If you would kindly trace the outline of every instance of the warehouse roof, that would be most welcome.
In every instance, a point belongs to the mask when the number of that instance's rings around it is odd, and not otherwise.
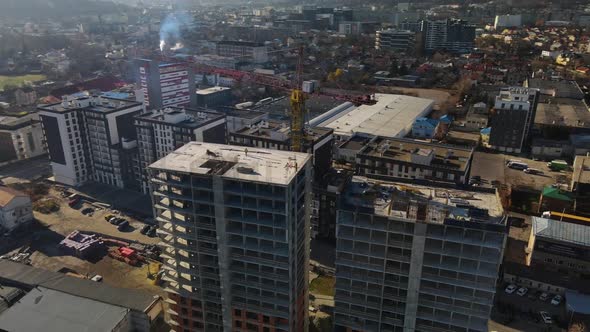
[[[537,217],[533,217],[533,231],[535,236],[585,246],[590,246],[590,226],[576,224],[568,222]]]
[[[569,127],[573,127],[590,128],[590,111],[583,101],[579,100],[560,98],[552,98],[545,103],[538,103],[536,114],[534,120],[535,124]]]
[[[33,289],[16,303],[0,315],[0,329],[13,332],[40,331],[56,332],[69,331],[111,331],[123,320],[128,313],[128,309],[122,307],[104,303],[94,300],[42,287],[38,287]]]
[[[375,94],[376,105],[363,105],[338,114],[338,116],[332,117],[317,126],[333,128],[336,135],[350,136],[354,133],[363,133],[378,136],[387,136],[392,137],[401,136],[405,136],[416,119],[425,115],[430,112],[434,103],[433,100],[402,95],[386,94]]]
[[[150,294],[134,290],[112,287],[102,283],[98,283],[88,280],[71,277],[61,273],[49,271],[5,260],[0,260],[0,281],[3,284],[27,285],[31,287],[35,287],[39,286],[94,300],[105,303],[127,308],[138,311],[143,312],[150,308],[154,302],[159,300]]]

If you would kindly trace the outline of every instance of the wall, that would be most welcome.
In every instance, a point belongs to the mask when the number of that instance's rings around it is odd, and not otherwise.
[[[14,229],[22,224],[26,223],[32,220],[33,218],[31,199],[28,197],[16,197],[11,201],[4,207],[0,209],[0,226],[6,229],[10,230]]]

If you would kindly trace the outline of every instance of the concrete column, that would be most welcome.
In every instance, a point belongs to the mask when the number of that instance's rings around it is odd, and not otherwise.
[[[232,317],[231,296],[231,286],[229,270],[229,256],[226,244],[227,243],[227,239],[225,231],[225,210],[223,188],[223,178],[216,176],[212,176],[212,184],[214,199],[216,233],[217,243],[221,298],[223,328],[225,332],[232,332]]]
[[[410,263],[410,268],[408,282],[407,297],[406,302],[404,324],[404,331],[415,331],[417,309],[418,305],[419,292],[421,276],[426,235],[427,224],[416,222],[414,228],[414,233]]]

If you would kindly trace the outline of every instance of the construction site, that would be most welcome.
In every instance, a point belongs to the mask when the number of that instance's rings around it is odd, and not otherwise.
[[[143,234],[139,231],[147,225],[141,221],[109,208],[106,204],[87,201],[79,197],[73,207],[71,195],[65,195],[62,191],[51,188],[46,198],[58,203],[60,208],[56,211],[47,213],[35,212],[35,220],[29,228],[11,235],[10,240],[4,241],[1,249],[2,259],[18,262],[55,272],[61,272],[74,277],[101,282],[117,287],[143,290],[156,294],[163,294],[160,286],[162,273],[160,269],[161,265],[158,259],[160,250],[156,245],[159,241],[157,237]],[[128,226],[122,231],[105,219],[112,219],[114,215],[128,222]]]

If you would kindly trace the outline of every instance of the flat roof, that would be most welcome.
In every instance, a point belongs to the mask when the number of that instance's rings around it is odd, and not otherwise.
[[[319,126],[332,128],[339,135],[350,136],[354,133],[364,133],[377,136],[397,136],[413,124],[416,118],[426,115],[432,108],[434,101],[429,99],[401,95],[389,94],[375,94],[376,105],[363,105],[341,113],[319,124]]]
[[[578,100],[562,98],[550,98],[550,102],[542,103],[538,103],[534,123],[538,124],[556,126],[590,128],[590,112],[585,104],[582,100]]]
[[[428,150],[434,154],[430,166],[455,170],[465,171],[469,164],[473,151],[472,149],[454,146],[430,143],[422,142],[410,139],[404,139],[384,137],[378,137],[367,144],[360,154],[387,159],[405,162],[412,163],[412,154],[425,155]]]
[[[456,189],[429,187],[403,183],[381,181],[355,176],[345,192],[345,208],[356,210],[360,208],[367,209],[374,214],[389,217],[434,223],[443,223],[446,219],[493,224],[505,224],[504,211],[500,201],[496,194],[472,191],[464,191]]]
[[[565,242],[582,246],[590,246],[590,228],[586,225],[575,224],[573,223],[538,217],[533,217],[532,219],[533,231],[535,236]]]
[[[83,279],[68,276],[64,274],[41,269],[26,265],[5,260],[0,260],[0,283],[5,284],[21,284],[28,285],[32,287],[40,286],[78,296],[142,312],[149,308],[157,299],[151,294],[129,289],[121,288],[116,288],[105,284]]]
[[[251,110],[243,110],[234,108],[226,107],[222,107],[221,106],[220,111],[226,114],[226,117],[231,117],[247,119],[254,119],[265,115],[268,113],[264,112]]]
[[[53,104],[44,105],[40,105],[39,109],[58,113],[81,109],[104,113],[109,113],[120,110],[126,109],[130,107],[143,105],[139,102],[123,99],[116,99],[102,96],[92,97],[86,96],[78,98],[72,98],[68,100],[68,103],[65,107],[62,102]],[[91,104],[92,99],[94,99],[94,103]]]
[[[6,116],[0,115],[0,129],[9,130],[14,130],[28,126],[35,122],[39,121],[39,117],[37,113],[28,114],[23,116]]]
[[[583,183],[590,183],[590,157],[586,156],[576,156],[574,160],[572,177],[573,177],[574,182]]]
[[[560,97],[580,99],[584,98],[584,94],[578,85],[575,81],[563,80],[558,81],[552,80],[546,80],[538,78],[529,78],[527,83],[529,87],[533,88],[537,88],[543,90],[551,90],[555,93],[555,97]]]
[[[206,95],[213,94],[218,92],[230,90],[230,88],[226,87],[214,86],[216,87],[212,87],[198,90],[197,91],[196,93],[199,95]]]
[[[290,100],[288,97],[282,97],[275,99],[271,102],[254,106],[254,110],[268,113],[273,118],[279,120],[284,120],[286,121],[290,119],[289,115],[291,111]],[[309,118],[311,119],[332,109],[337,106],[341,105],[343,101],[336,100],[331,97],[319,95],[310,95],[305,103],[306,111],[309,111]]]
[[[169,124],[186,128],[197,128],[212,121],[223,118],[224,114],[207,109],[187,109],[175,107],[168,107],[160,109],[152,110],[137,116],[134,118],[144,121],[155,122],[153,123]]]
[[[282,185],[289,184],[299,169],[307,163],[311,158],[310,154],[286,151],[265,149],[251,147],[243,147],[218,144],[195,142],[190,142],[150,165],[150,168],[181,172],[193,174],[215,174],[225,178]]]
[[[13,332],[44,331],[52,332],[73,331],[111,331],[123,320],[128,313],[128,309],[118,306],[112,305],[50,289],[43,287],[36,287],[12,306],[0,315],[0,329]]]

